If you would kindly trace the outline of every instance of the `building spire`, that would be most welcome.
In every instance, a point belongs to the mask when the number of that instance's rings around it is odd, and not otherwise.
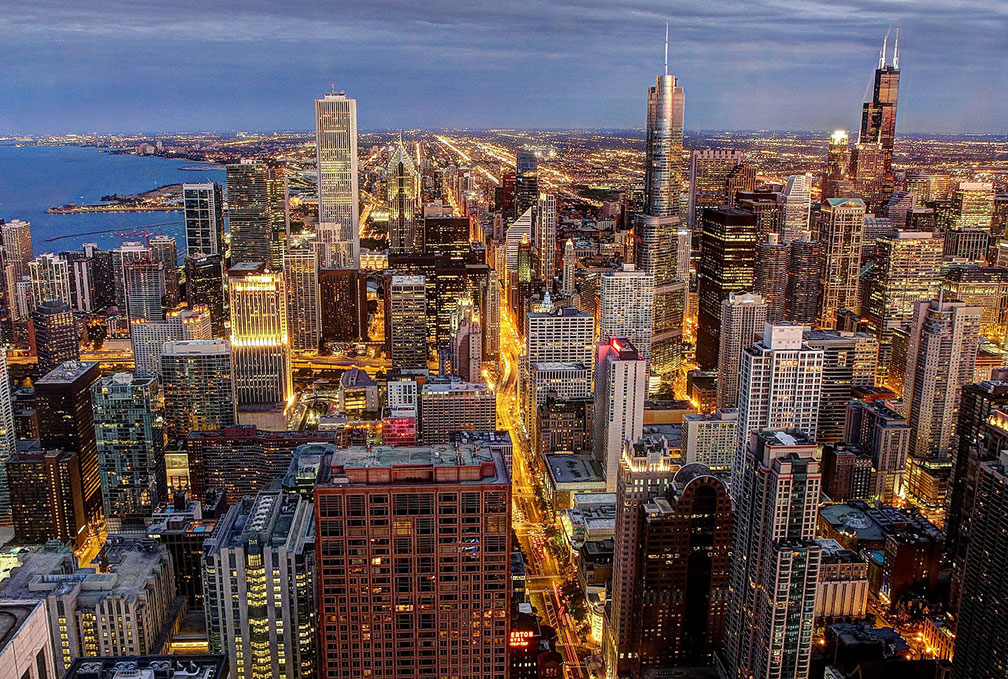
[[[895,36],[894,52],[893,61],[893,69],[899,69],[898,46],[898,41],[899,29],[897,26]]]
[[[885,68],[885,60],[887,48],[888,31],[884,38],[883,43],[882,49],[880,53],[879,66],[878,68],[881,69]]]
[[[669,23],[670,22],[666,21],[665,42],[665,58],[664,73],[667,77],[668,73],[668,47],[669,27]]]

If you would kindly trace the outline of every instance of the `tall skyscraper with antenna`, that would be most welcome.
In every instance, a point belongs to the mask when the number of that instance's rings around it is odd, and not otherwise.
[[[853,157],[853,174],[855,186],[859,194],[873,210],[886,203],[893,192],[895,183],[892,167],[900,70],[898,52],[898,28],[891,64],[887,63],[887,46],[888,32],[884,39],[878,66],[874,74],[872,101],[863,104],[861,129]]]
[[[668,26],[666,22],[664,75],[658,76],[654,86],[648,89],[646,148],[645,201],[644,214],[638,215],[635,224],[637,239],[637,267],[654,276],[655,292],[655,319],[651,368],[658,374],[674,373],[679,368],[683,317],[686,305],[690,234],[680,224],[680,197],[682,185],[682,164],[684,109],[684,93],[675,76],[668,74]]]

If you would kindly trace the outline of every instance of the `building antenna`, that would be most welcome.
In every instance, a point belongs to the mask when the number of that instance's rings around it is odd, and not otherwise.
[[[669,27],[669,23],[670,22],[666,21],[665,42],[665,62],[664,73],[667,77],[668,73],[668,45]]]
[[[886,35],[885,35],[879,61],[879,69],[885,68],[885,61],[887,46],[888,30]]]
[[[897,26],[895,36],[894,52],[893,63],[893,68],[899,70],[898,46],[899,29]]]

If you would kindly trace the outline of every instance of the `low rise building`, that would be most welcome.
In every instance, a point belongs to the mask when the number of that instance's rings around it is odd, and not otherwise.
[[[555,513],[572,507],[572,496],[577,493],[606,493],[606,481],[604,467],[592,455],[582,454],[549,454],[545,456],[543,482],[547,501]]]
[[[868,588],[868,565],[856,552],[844,548],[839,542],[829,539],[816,540],[822,549],[822,557],[819,575],[819,590],[816,600],[816,618],[821,621],[834,622],[842,620],[859,620],[863,618],[867,610]]]

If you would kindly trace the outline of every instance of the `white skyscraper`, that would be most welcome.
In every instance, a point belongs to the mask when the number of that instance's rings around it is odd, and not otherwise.
[[[518,384],[519,406],[527,429],[531,432],[536,413],[532,402],[531,365],[537,363],[580,363],[592,371],[595,350],[594,337],[594,317],[571,306],[562,306],[550,311],[530,311],[526,317],[525,350],[519,358]]]
[[[979,340],[981,308],[956,301],[931,300],[915,302],[910,325],[903,395],[911,431],[910,455],[915,458],[935,459],[945,457],[951,452],[951,442],[957,420],[962,386],[975,381],[974,376]]]
[[[359,205],[356,101],[341,92],[329,94],[315,101],[316,135],[316,154],[318,174],[319,217],[317,239],[321,244],[321,266],[355,268],[359,265]]]
[[[5,351],[0,351],[0,525],[11,525],[12,519],[11,515],[10,494],[7,469],[7,463],[10,457],[16,450],[16,441],[14,425],[10,382]]]
[[[814,439],[816,434],[821,394],[824,355],[823,350],[810,348],[803,340],[803,334],[808,330],[808,326],[784,324],[765,324],[763,340],[743,350],[739,380],[738,410],[739,414],[738,440],[732,482],[734,488],[744,463],[743,457],[752,433],[768,429],[793,429],[803,432]]]
[[[183,308],[169,312],[163,321],[151,321],[141,318],[131,320],[130,331],[134,357],[134,374],[138,377],[160,376],[160,359],[165,342],[178,341],[209,340],[213,336],[209,308],[202,306]]]
[[[283,273],[272,271],[262,262],[247,262],[236,265],[229,270],[229,290],[231,321],[231,344],[234,358],[235,380],[238,405],[270,405],[286,402],[293,393],[290,346],[287,323],[286,293]]]
[[[654,317],[654,276],[644,271],[637,270],[633,264],[623,264],[621,268],[604,273],[600,278],[599,342],[605,342],[614,337],[626,337],[640,353],[645,361],[649,360]]]
[[[37,257],[28,263],[28,270],[31,282],[31,308],[33,309],[44,302],[51,300],[59,300],[69,305],[72,303],[69,267],[66,260],[50,252]]]
[[[514,275],[517,275],[518,265],[518,254],[519,246],[525,238],[530,241],[532,237],[533,215],[533,209],[529,208],[507,227],[506,234],[506,264],[508,272],[515,272]]]
[[[781,240],[787,242],[798,239],[801,232],[809,230],[811,202],[812,174],[789,175],[783,195],[784,209]]]
[[[555,261],[557,214],[556,196],[552,193],[540,192],[538,200],[537,219],[535,226],[534,241],[534,246],[536,250],[537,263],[536,270],[540,280],[549,283],[555,275]]]
[[[738,398],[739,372],[741,365],[742,352],[754,342],[756,333],[763,331],[767,318],[767,305],[759,294],[737,293],[729,293],[729,297],[721,303],[721,326],[719,340],[718,369],[718,391],[717,406],[722,409],[736,406]]]
[[[624,337],[614,337],[599,342],[595,381],[594,444],[595,457],[605,468],[607,492],[614,492],[617,486],[617,477],[624,444],[636,442],[643,434],[644,405],[647,393],[647,377],[646,362],[630,341]]]
[[[734,470],[731,492],[736,510],[736,520],[731,568],[731,599],[726,620],[725,650],[727,675],[734,679],[762,678],[808,679],[821,549],[814,539],[821,483],[815,439],[797,430],[768,429],[750,435]]]

